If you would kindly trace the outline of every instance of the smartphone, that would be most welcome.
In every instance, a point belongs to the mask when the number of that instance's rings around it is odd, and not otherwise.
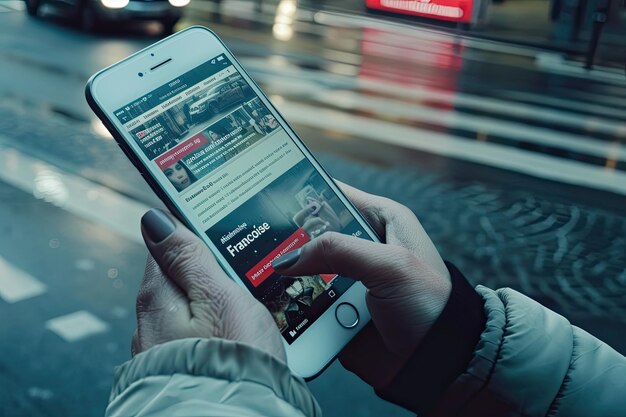
[[[206,243],[228,275],[246,289],[270,311],[283,338],[290,368],[296,374],[308,379],[318,375],[370,319],[365,301],[366,289],[361,283],[346,277],[331,275],[288,277],[275,273],[271,261],[331,230],[378,242],[376,234],[316,160],[285,120],[218,37],[206,27],[192,27],[175,34],[93,75],[85,88],[88,103],[144,178],[170,211]]]

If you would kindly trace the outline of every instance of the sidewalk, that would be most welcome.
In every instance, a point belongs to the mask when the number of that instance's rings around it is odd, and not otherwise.
[[[503,3],[491,5],[490,12],[484,25],[473,30],[474,34],[480,37],[541,47],[566,52],[576,59],[583,59],[588,47],[589,31],[581,31],[578,42],[566,42],[553,39],[554,24],[550,21],[549,12],[550,5],[548,0],[507,0]],[[596,64],[624,69],[626,57],[626,13],[622,12],[619,21],[607,23],[602,32],[595,60]]]

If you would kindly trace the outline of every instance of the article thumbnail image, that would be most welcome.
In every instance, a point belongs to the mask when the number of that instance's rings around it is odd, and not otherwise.
[[[184,138],[200,130],[204,126],[213,124],[237,108],[256,97],[254,92],[239,74],[233,74],[192,95],[181,102],[173,106],[131,131],[131,134],[148,158],[153,159],[176,146]],[[151,111],[149,107],[142,111]]]
[[[247,105],[236,109],[204,130],[155,159],[156,163],[179,192],[183,190],[193,183],[217,169],[262,139],[269,132],[273,131],[277,126],[272,127],[270,123],[263,122],[263,117],[259,117],[259,122],[245,110]]]
[[[276,280],[274,285],[266,292],[261,301],[271,313],[278,327],[281,332],[296,326],[309,316],[314,300],[325,291],[327,284],[322,277],[318,275],[312,276],[290,277],[281,276]]]
[[[303,160],[264,189],[232,212],[206,232],[250,290],[270,311],[280,329],[285,330],[307,318],[311,322],[313,316],[321,312],[319,307],[314,307],[313,302],[327,288],[332,277],[323,276],[285,277],[276,273],[269,267],[271,260],[329,231],[344,232],[353,228],[356,221],[335,194],[307,160]],[[253,232],[261,227],[264,232],[255,236]]]
[[[208,142],[205,146],[190,154],[185,156],[181,160],[187,166],[195,177],[200,178],[205,176],[231,160],[254,144],[261,140],[264,136],[256,131],[250,121],[250,117],[241,107],[201,132]]]
[[[335,194],[307,160],[303,160],[265,189],[263,192],[268,198],[277,203],[277,207],[287,215],[295,226],[304,230],[312,240],[326,231],[340,231],[354,219]]]
[[[246,112],[250,117],[250,122],[258,133],[263,134],[267,134],[275,130],[279,126],[278,122],[265,105],[261,102],[259,98],[256,98],[246,103],[243,107]]]
[[[210,124],[219,119],[235,108],[240,106],[246,101],[255,97],[255,93],[239,74],[234,74],[195,94],[183,104],[182,109],[185,114],[188,128],[200,124]]]
[[[328,231],[341,231],[355,219],[306,159],[301,161],[261,191],[242,204],[205,232],[214,241],[225,258],[235,260],[233,267],[240,276],[244,277],[259,261],[278,247],[298,231],[304,232],[307,241],[315,238]],[[258,227],[267,223],[268,227],[264,228],[264,233],[250,245],[239,248],[236,242]],[[255,286],[260,288],[258,281]]]
[[[163,171],[168,179],[176,189],[179,192],[183,190],[196,181],[195,177],[182,161],[178,161],[164,168]]]
[[[181,137],[187,133],[187,129],[181,129],[175,120],[173,112],[169,111],[161,114],[141,125],[130,132],[133,138],[137,143],[148,158],[153,159],[177,145]]]

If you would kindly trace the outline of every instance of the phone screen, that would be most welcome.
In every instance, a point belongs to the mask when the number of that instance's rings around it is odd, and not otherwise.
[[[175,196],[186,217],[202,230],[215,245],[255,298],[262,302],[271,313],[284,338],[291,344],[301,334],[352,285],[353,280],[333,275],[319,275],[295,277],[280,276],[273,269],[270,261],[331,230],[365,238],[370,236],[328,185],[275,116],[262,101],[225,54],[221,54],[114,111],[115,116],[145,155],[144,162],[156,168],[162,184],[170,196]]]

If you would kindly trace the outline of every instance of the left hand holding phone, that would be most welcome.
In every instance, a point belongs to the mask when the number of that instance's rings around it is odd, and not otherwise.
[[[269,312],[247,292],[228,277],[206,245],[180,222],[159,209],[151,209],[142,218],[142,233],[149,252],[146,268],[137,299],[137,328],[132,341],[132,355],[145,351],[158,344],[173,340],[193,337],[212,338],[221,338],[248,344],[264,351],[286,363],[286,354],[277,328]]]

